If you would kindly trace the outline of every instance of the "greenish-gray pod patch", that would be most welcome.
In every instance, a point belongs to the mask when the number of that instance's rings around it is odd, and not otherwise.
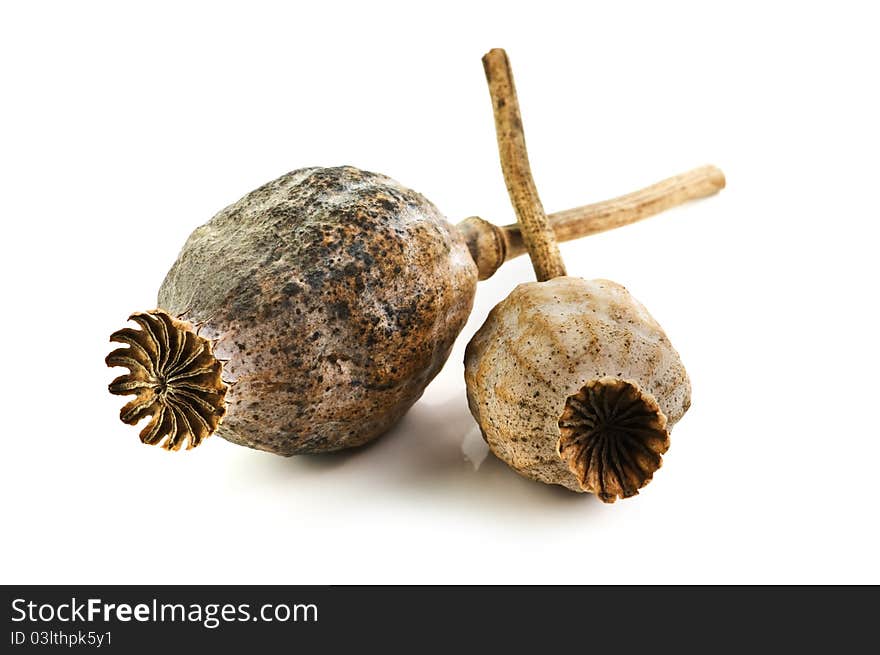
[[[471,310],[477,279],[476,267],[460,234],[426,198],[385,176],[349,167],[297,169],[255,190],[192,232],[158,292],[158,307],[197,326],[200,335],[214,341],[214,355],[223,362],[223,379],[228,385],[226,414],[216,432],[229,441],[282,455],[327,452],[361,445],[385,433],[413,404],[442,367]]]

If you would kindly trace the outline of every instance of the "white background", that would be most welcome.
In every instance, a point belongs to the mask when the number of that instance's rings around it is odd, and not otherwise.
[[[737,3],[724,8],[711,4],[445,2],[430,10],[412,2],[221,4],[22,3],[0,9],[2,248],[0,479],[0,583],[173,583],[880,582],[878,559],[878,275],[878,41],[869,3]],[[157,288],[190,231],[251,189],[295,167],[348,163],[387,174],[428,196],[454,222],[474,213],[502,224],[513,220],[497,159],[492,114],[479,57],[496,45],[506,48],[513,63],[536,182],[548,212],[611,197],[707,162],[724,168],[729,186],[720,195],[620,230],[562,246],[570,274],[619,280],[648,307],[677,346],[694,382],[693,407],[675,430],[663,468],[639,497],[612,505],[522,479],[486,452],[466,407],[461,362],[465,344],[492,306],[532,273],[526,259],[516,260],[479,288],[474,311],[445,369],[398,428],[370,447],[340,455],[284,459],[212,439],[196,451],[170,454],[144,445],[117,418],[122,399],[108,395],[107,338],[132,311],[153,308]]]

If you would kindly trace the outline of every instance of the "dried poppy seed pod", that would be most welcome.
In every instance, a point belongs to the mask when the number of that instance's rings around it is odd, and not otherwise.
[[[229,441],[283,455],[336,450],[361,445],[386,431],[417,399],[442,366],[471,309],[478,273],[462,237],[427,199],[384,176],[350,167],[300,169],[258,188],[193,232],[158,292],[158,306],[173,317],[183,317],[211,342],[227,386],[225,415],[216,432]],[[115,358],[109,364],[127,364]]]
[[[465,357],[465,376],[469,407],[492,451],[513,469],[527,477],[580,492],[592,492],[606,503],[634,495],[651,480],[669,446],[669,430],[690,405],[690,383],[681,361],[657,322],[623,287],[611,281],[568,277],[551,226],[544,213],[531,175],[513,79],[505,51],[493,50],[483,59],[492,99],[503,173],[538,281],[519,285],[505,300],[498,304],[468,344]]]
[[[469,407],[493,453],[522,475],[579,492],[591,492],[607,503],[636,494],[650,480],[669,444],[669,431],[690,405],[690,382],[678,355],[661,328],[642,305],[622,285],[606,280],[587,280],[568,276],[520,285],[494,309],[466,348],[465,369]]]

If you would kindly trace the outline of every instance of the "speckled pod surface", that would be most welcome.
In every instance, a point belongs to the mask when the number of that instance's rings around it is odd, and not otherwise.
[[[465,371],[470,409],[493,453],[524,476],[580,492],[591,491],[607,502],[636,494],[651,478],[669,444],[668,431],[684,414],[690,403],[690,382],[679,356],[658,324],[621,284],[605,280],[586,280],[574,277],[558,277],[548,281],[521,284],[492,311],[465,351]]]
[[[213,352],[223,364],[223,379],[228,385],[225,415],[216,433],[233,442],[283,455],[332,451],[362,445],[387,431],[419,397],[442,366],[472,307],[478,272],[460,235],[429,200],[387,177],[350,167],[299,169],[253,191],[193,232],[159,290],[158,307],[197,326],[200,335],[213,341]]]

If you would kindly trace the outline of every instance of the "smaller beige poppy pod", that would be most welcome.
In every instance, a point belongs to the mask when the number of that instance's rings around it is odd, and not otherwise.
[[[587,280],[568,276],[520,285],[495,308],[466,348],[465,367],[469,407],[493,453],[523,476],[576,491],[594,493],[606,503],[635,495],[651,480],[669,446],[669,431],[690,406],[690,382],[679,357],[662,329],[646,310],[622,285],[606,280]]]
[[[669,430],[680,419],[690,404],[690,383],[676,351],[656,321],[621,285],[605,280],[587,280],[567,276],[551,224],[545,214],[531,174],[510,63],[503,49],[491,50],[483,60],[493,106],[502,170],[538,282],[521,284],[494,309],[466,347],[465,374],[469,407],[493,453],[522,475],[579,492],[592,492],[606,503],[631,496],[651,480],[669,446]]]

